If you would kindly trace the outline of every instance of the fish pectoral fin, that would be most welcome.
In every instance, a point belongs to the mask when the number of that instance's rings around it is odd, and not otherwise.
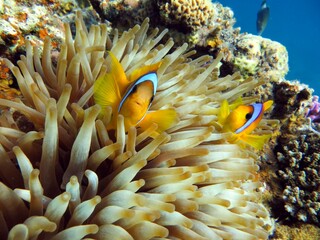
[[[261,135],[257,135],[250,134],[242,136],[241,137],[240,139],[253,147],[258,150],[264,149],[263,148],[264,144],[270,139],[272,135],[271,134]]]
[[[100,111],[104,112],[107,106],[111,106],[113,110],[114,109],[116,105],[120,100],[120,95],[118,87],[112,75],[113,74],[107,73],[96,80],[94,84],[94,91],[93,95],[95,103],[101,106],[102,110]]]
[[[158,125],[157,132],[162,132],[168,129],[178,122],[179,120],[177,113],[174,109],[164,109],[166,110],[162,110],[152,111],[148,112],[144,118],[138,125],[140,127],[144,129],[147,129],[152,123],[156,123]]]

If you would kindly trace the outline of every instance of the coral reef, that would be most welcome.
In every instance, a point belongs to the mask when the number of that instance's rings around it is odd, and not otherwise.
[[[306,222],[319,224],[320,216],[320,198],[319,194],[320,178],[319,174],[320,169],[319,162],[320,156],[319,147],[320,136],[312,132],[306,134],[305,130],[298,132],[292,137],[285,136],[278,139],[278,145],[275,150],[279,164],[279,169],[278,174],[282,184],[284,187],[282,199],[283,199],[285,210],[290,214],[290,218]]]
[[[99,0],[90,0],[93,7],[99,13],[100,17],[113,23],[115,27],[121,29],[141,23],[146,17],[150,18],[151,24],[154,28],[169,28],[168,36],[172,37],[177,44],[180,45],[186,42],[193,46],[198,46],[202,47],[207,46],[216,47],[224,43],[221,38],[237,34],[239,30],[234,30],[232,27],[235,22],[232,11],[218,3],[213,3],[208,0],[199,0],[187,1],[183,0],[169,1],[156,0],[146,1],[137,1],[119,0],[115,1]]]
[[[59,18],[49,18],[53,11],[57,10],[55,7],[51,9],[41,4],[37,4],[37,2],[30,2],[31,6],[27,8],[23,2],[24,1],[16,1],[4,0],[3,9],[3,13],[0,18],[0,23],[1,27],[0,31],[1,41],[0,39],[1,49],[1,55],[5,54],[9,55],[15,52],[23,51],[22,47],[25,45],[25,40],[28,39],[34,44],[42,45],[43,41],[46,36],[50,36],[53,40],[52,43],[57,45],[60,43],[63,36],[63,24]]]
[[[279,135],[272,154],[266,159],[266,163],[262,165],[262,172],[266,171],[268,176],[266,180],[269,186],[272,197],[268,200],[273,210],[274,217],[280,222],[288,223],[297,221],[312,223],[318,225],[320,212],[320,200],[318,192],[320,184],[319,171],[319,162],[320,156],[319,147],[320,134],[313,129],[311,123],[310,119],[306,118],[305,112],[309,107],[313,108],[312,95],[312,90],[305,85],[295,82],[284,81],[274,84],[274,100],[275,106],[272,113],[272,117],[281,119],[282,123]]]
[[[312,94],[313,90],[309,89],[307,86],[296,81],[287,81],[283,80],[273,85],[273,93],[275,106],[273,112],[273,117],[283,120],[290,119],[291,117],[295,118],[300,117],[304,124],[306,122],[305,113],[306,108],[309,104]]]
[[[73,40],[69,24],[65,24],[66,36],[56,63],[52,61],[51,44],[49,36],[45,40],[41,59],[37,47],[32,47],[30,41],[26,42],[26,56],[22,55],[16,66],[8,60],[4,61],[15,76],[23,97],[12,101],[0,98],[0,104],[3,108],[0,121],[2,135],[0,149],[1,158],[0,177],[2,181],[0,185],[1,223],[0,238],[41,239],[81,239],[86,236],[97,239],[151,239],[155,237],[174,239],[258,239],[267,239],[273,225],[268,212],[260,202],[262,183],[255,177],[258,169],[257,157],[251,149],[243,149],[226,141],[228,133],[220,133],[217,118],[221,101],[225,99],[231,102],[261,83],[253,79],[240,83],[237,73],[219,79],[219,63],[223,56],[219,54],[214,60],[208,55],[190,59],[194,51],[188,52],[186,44],[169,53],[174,43],[171,39],[165,44],[158,44],[166,32],[153,31],[148,35],[148,19],[119,36],[117,30],[113,36],[107,34],[107,25],[92,26],[88,32],[80,15],[78,14],[76,34]],[[106,58],[106,50],[110,50],[120,61],[127,75],[141,65],[163,61],[158,71],[159,87],[151,109],[175,108],[181,120],[166,133],[156,134],[156,124],[144,131],[134,127],[125,132],[123,116],[119,116],[115,133],[106,129],[111,113],[101,120],[99,116],[100,107],[94,104],[92,97],[93,84],[98,77],[106,72],[109,66]],[[30,126],[28,130],[21,129],[21,125]],[[251,98],[244,98],[247,103]]]
[[[147,1],[135,0],[117,0],[113,1],[105,0],[90,0],[90,2],[93,7],[97,12],[102,19],[112,22],[113,26],[119,29],[126,29],[135,25],[136,24],[141,24],[146,17],[150,18],[152,22],[159,20],[159,15],[156,10],[157,8],[156,1],[154,0]]]
[[[74,20],[74,11],[82,4],[75,0],[67,0],[59,1],[55,0],[45,1],[40,0],[28,1],[23,1],[3,0],[0,18],[0,55],[12,59],[16,56],[18,56],[25,51],[25,41],[27,40],[35,45],[42,46],[44,39],[48,36],[52,39],[51,43],[54,48],[56,48],[61,44],[64,37],[64,33],[63,22],[69,22],[70,20]],[[89,13],[92,20],[97,19],[87,10],[85,16]]]

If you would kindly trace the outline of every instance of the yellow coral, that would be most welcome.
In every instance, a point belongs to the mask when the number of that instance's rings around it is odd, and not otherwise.
[[[215,48],[221,45],[223,42],[221,39],[217,38],[208,38],[207,41],[207,45],[211,47],[211,48]]]

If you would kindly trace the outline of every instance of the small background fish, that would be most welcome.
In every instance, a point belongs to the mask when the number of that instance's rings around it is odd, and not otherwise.
[[[269,7],[267,5],[266,0],[263,0],[261,7],[257,15],[257,19],[256,24],[258,35],[261,35],[265,29],[267,25],[269,19],[270,11]]]

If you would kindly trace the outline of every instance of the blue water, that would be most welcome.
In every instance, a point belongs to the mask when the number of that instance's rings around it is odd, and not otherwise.
[[[298,80],[303,83],[308,85],[315,90],[314,94],[319,95],[320,93],[320,0],[270,0],[266,2],[270,9],[270,15],[268,24],[261,36],[281,43],[286,47],[289,54],[289,72],[284,78],[288,80]],[[257,34],[256,27],[256,21],[257,13],[260,8],[262,0],[220,0],[219,2],[224,6],[228,6],[233,10],[236,21],[235,27],[241,27],[241,32],[245,32]]]

